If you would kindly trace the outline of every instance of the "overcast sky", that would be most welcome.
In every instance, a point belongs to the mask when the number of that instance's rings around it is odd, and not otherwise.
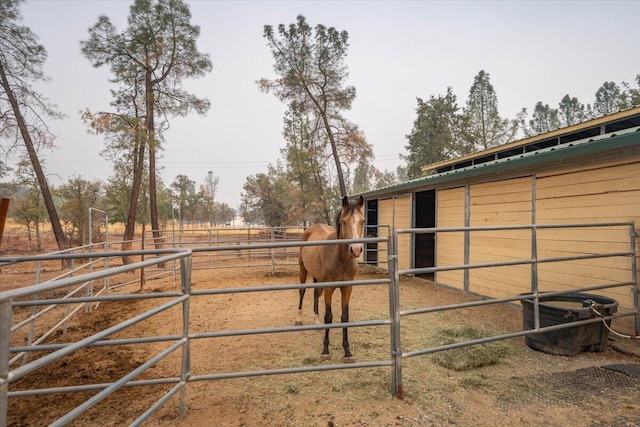
[[[180,173],[201,185],[209,170],[220,179],[217,200],[238,207],[246,177],[263,172],[281,156],[284,106],[271,94],[260,93],[255,82],[261,78],[274,78],[273,60],[263,37],[263,26],[294,23],[298,14],[304,15],[310,25],[320,24],[349,32],[350,46],[346,62],[350,73],[349,84],[356,88],[356,99],[346,117],[359,126],[374,149],[376,168],[393,171],[400,163],[415,116],[416,99],[443,94],[450,85],[463,106],[474,78],[481,69],[489,73],[499,101],[499,114],[513,119],[523,106],[531,111],[538,100],[555,108],[565,93],[576,97],[583,103],[593,103],[596,91],[605,81],[632,82],[640,71],[640,1],[495,1],[229,1],[191,0],[192,22],[201,27],[198,50],[210,54],[214,70],[206,77],[185,83],[189,90],[212,101],[208,115],[173,119],[159,166],[166,186]],[[106,180],[111,173],[109,164],[98,155],[104,146],[101,137],[88,134],[77,112],[88,107],[94,111],[109,111],[110,92],[108,69],[94,69],[80,53],[80,41],[88,39],[88,30],[103,13],[122,31],[132,0],[27,0],[22,9],[23,23],[37,35],[49,54],[44,70],[52,80],[40,89],[68,118],[53,123],[57,148],[46,156],[45,167],[52,185],[64,184],[70,176]]]

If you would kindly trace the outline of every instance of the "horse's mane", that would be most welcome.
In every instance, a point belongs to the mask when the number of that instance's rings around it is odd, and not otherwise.
[[[341,211],[337,213],[335,221],[336,236],[339,236],[340,234],[341,223],[340,219],[342,212],[343,211]]]
[[[340,235],[341,227],[341,223],[340,219],[342,215],[343,211],[343,209],[342,209],[337,213],[335,221],[336,236],[339,237]],[[351,214],[356,208],[356,202],[352,201],[350,201],[348,207],[344,209],[344,213],[347,214]]]

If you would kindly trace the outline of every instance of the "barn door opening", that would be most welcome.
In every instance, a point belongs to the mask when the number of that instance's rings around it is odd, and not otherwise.
[[[415,211],[414,215],[416,228],[428,228],[435,227],[436,223],[435,219],[436,213],[436,193],[434,189],[415,193]],[[414,253],[415,255],[414,264],[416,268],[435,267],[435,233],[427,233],[425,234],[414,234]],[[434,277],[424,277],[430,280]]]
[[[366,203],[366,222],[365,237],[378,237],[378,199],[373,200],[368,200]],[[378,243],[367,243],[365,246],[365,263],[373,265],[377,265],[378,257]]]

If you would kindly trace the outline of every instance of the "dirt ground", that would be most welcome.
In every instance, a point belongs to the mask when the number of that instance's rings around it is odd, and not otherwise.
[[[640,364],[640,358],[616,352],[611,346],[604,352],[582,353],[574,357],[554,356],[529,349],[522,338],[508,340],[508,349],[497,364],[458,372],[437,364],[432,356],[419,356],[403,360],[402,372],[404,396],[402,400],[391,397],[391,368],[379,367],[192,382],[187,385],[184,417],[179,417],[177,396],[170,398],[144,426],[441,426],[640,426],[640,380],[594,376],[593,370],[606,365]],[[320,360],[323,331],[313,330],[274,334],[194,339],[191,346],[192,376],[245,371],[342,363],[341,333],[338,329],[330,331],[332,361]],[[293,290],[192,297],[188,329],[194,333],[294,325],[298,292]],[[171,343],[159,343],[97,347],[75,353],[10,385],[10,391],[50,387],[111,382],[139,366]],[[446,326],[470,325],[495,334],[522,330],[521,308],[514,305],[493,305],[484,307],[411,316],[402,318],[402,350],[408,352],[433,345],[435,329]],[[130,424],[172,387],[160,384],[151,386],[123,388],[71,422],[75,426],[117,426]],[[16,397],[9,399],[9,426],[36,426],[47,425],[96,393],[97,392],[57,393],[36,397]],[[103,303],[93,312],[82,312],[69,323],[67,334],[58,333],[47,342],[72,342],[166,302],[167,298]],[[272,274],[269,268],[222,269],[213,271],[197,270],[192,275],[193,290],[297,283],[297,268],[285,265]],[[434,285],[420,278],[402,278],[400,298],[402,310],[473,300],[472,296]],[[352,328],[348,333],[356,362],[389,360],[389,330],[388,326]],[[385,285],[356,286],[351,299],[351,321],[388,319],[388,291]],[[113,338],[174,335],[182,332],[182,312],[179,306],[117,334]],[[181,355],[179,350],[135,379],[179,377]],[[147,282],[144,290],[132,285],[119,288],[117,292],[136,294],[179,290],[179,282],[169,277]],[[28,274],[17,266],[3,269],[0,276],[0,291],[18,285]],[[385,277],[373,269],[362,267],[356,279]],[[305,301],[305,324],[313,323],[311,291]],[[339,319],[339,296],[334,296],[334,319]],[[16,334],[12,345],[23,344],[25,338]],[[16,309],[15,320],[24,314]]]

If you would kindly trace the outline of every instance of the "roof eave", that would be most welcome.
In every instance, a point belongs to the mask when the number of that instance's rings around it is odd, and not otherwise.
[[[604,139],[597,139],[574,145],[559,146],[545,151],[533,152],[496,161],[445,172],[416,179],[400,184],[362,193],[364,197],[370,199],[382,195],[387,195],[391,193],[400,193],[426,186],[433,187],[453,181],[473,178],[478,176],[503,173],[517,169],[529,167],[567,159],[597,154],[607,151],[619,149],[635,145],[640,145],[640,129],[634,132],[621,135],[613,135]]]

